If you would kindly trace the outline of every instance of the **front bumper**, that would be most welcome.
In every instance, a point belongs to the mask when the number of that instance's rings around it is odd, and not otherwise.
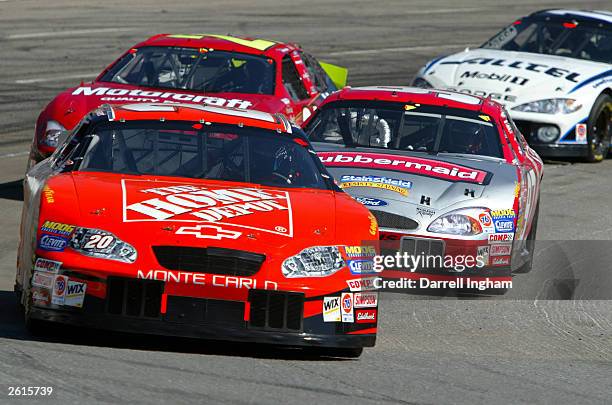
[[[376,338],[376,323],[366,324],[335,322],[324,322],[321,312],[323,297],[305,297],[300,293],[266,290],[250,290],[246,301],[225,300],[219,297],[211,298],[167,295],[163,292],[165,287],[163,282],[114,277],[108,279],[105,297],[86,295],[82,308],[53,305],[32,304],[30,315],[32,319],[92,328],[124,332],[239,342],[247,342],[294,346],[307,346],[337,348],[357,348],[374,346]]]
[[[575,143],[575,125],[568,129],[560,128],[560,138],[551,143],[543,143],[538,139],[536,134],[538,129],[542,126],[549,126],[554,124],[514,119],[515,123],[530,145],[541,157],[587,157],[588,145],[584,143]]]

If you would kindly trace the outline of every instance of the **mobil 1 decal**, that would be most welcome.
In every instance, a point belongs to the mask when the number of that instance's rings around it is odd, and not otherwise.
[[[271,189],[248,187],[225,187],[197,184],[135,180],[123,179],[122,183],[123,195],[123,222],[131,222],[160,221],[186,223],[207,223],[255,230],[293,237],[293,221],[290,197],[288,192]]]

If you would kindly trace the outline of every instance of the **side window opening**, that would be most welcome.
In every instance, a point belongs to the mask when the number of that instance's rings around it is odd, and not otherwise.
[[[295,100],[303,100],[308,98],[309,96],[306,90],[303,85],[298,73],[295,67],[293,62],[289,56],[285,56],[282,61],[282,77],[284,86],[291,97]]]

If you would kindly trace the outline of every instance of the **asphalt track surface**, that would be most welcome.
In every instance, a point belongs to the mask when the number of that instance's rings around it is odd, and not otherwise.
[[[164,1],[107,1],[103,2],[0,0],[0,402],[25,402],[6,395],[8,386],[54,386],[52,401],[60,403],[156,403],[448,403],[612,403],[612,309],[610,276],[601,279],[593,275],[610,272],[612,218],[609,214],[612,160],[596,165],[558,161],[546,164],[541,203],[538,249],[533,273],[516,277],[514,287],[504,299],[462,299],[385,294],[381,302],[378,345],[356,360],[317,358],[294,351],[253,345],[228,345],[224,343],[63,330],[42,341],[27,335],[12,295],[21,199],[20,181],[26,164],[25,157],[37,113],[62,89],[91,78],[127,47],[150,35],[161,32],[192,33],[202,32],[244,34],[298,42],[321,59],[348,66],[350,84],[409,84],[417,68],[436,55],[478,45],[514,18],[542,8],[612,9],[612,1],[432,1],[305,1],[301,2],[245,1],[168,2]]]

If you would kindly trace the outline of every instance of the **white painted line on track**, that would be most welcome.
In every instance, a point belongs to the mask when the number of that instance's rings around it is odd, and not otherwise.
[[[327,52],[326,56],[335,56],[358,55],[375,54],[379,53],[392,52],[399,52],[422,51],[434,50],[438,49],[459,48],[464,48],[469,46],[473,44],[449,44],[445,45],[432,45],[418,46],[404,47],[386,48],[364,49],[360,50],[340,51],[328,53]]]
[[[30,84],[48,82],[54,82],[77,78],[90,79],[95,78],[99,73],[86,72],[88,73],[80,73],[68,75],[61,76],[47,77],[40,77],[38,78],[24,79],[17,80],[13,83],[20,84]]]
[[[12,34],[5,37],[5,39],[10,39],[14,40],[21,39],[46,38],[62,37],[71,36],[75,36],[91,34],[108,33],[130,31],[135,30],[135,28],[123,27],[118,27],[116,28],[98,28],[75,30],[54,31],[46,32],[23,33],[21,34]]]
[[[11,153],[0,155],[0,159],[3,158],[8,158],[22,156],[28,155],[31,152],[27,151],[23,151],[19,152]]]

